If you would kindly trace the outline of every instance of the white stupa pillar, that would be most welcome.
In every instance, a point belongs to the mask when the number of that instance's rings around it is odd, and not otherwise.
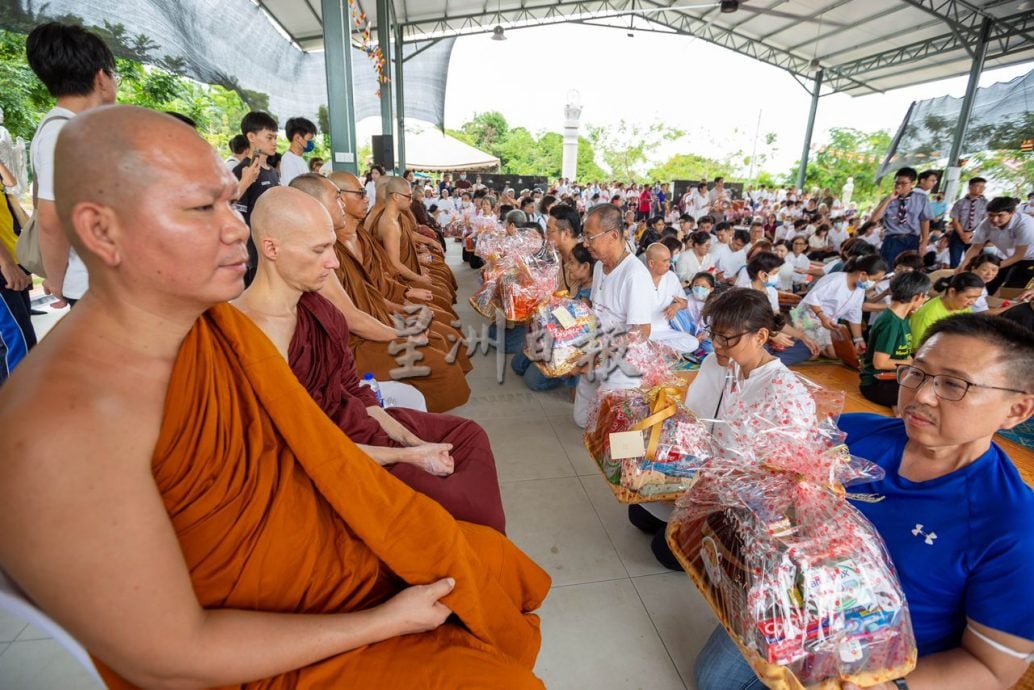
[[[582,108],[580,104],[580,95],[577,91],[573,90],[567,93],[567,102],[564,108],[564,120],[562,166],[561,176],[567,179],[569,183],[575,181],[577,174],[577,164],[580,116]]]

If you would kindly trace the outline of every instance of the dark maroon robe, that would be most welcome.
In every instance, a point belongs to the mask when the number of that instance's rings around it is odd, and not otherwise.
[[[349,329],[344,315],[326,299],[315,293],[304,293],[298,303],[298,323],[289,348],[288,357],[291,369],[323,411],[357,444],[400,448],[367,412],[366,407],[378,405],[375,395],[366,387],[360,385],[349,342]],[[451,443],[455,471],[447,477],[437,477],[407,462],[384,466],[393,475],[414,489],[436,500],[457,519],[485,525],[505,533],[505,523],[494,459],[487,434],[475,422],[451,415],[428,413],[406,408],[388,408],[387,413],[421,439],[430,443]]]

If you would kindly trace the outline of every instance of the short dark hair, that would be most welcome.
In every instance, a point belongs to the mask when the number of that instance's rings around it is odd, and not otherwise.
[[[738,240],[745,245],[750,242],[750,236],[747,230],[738,229],[733,231],[733,240]]]
[[[254,133],[256,134],[261,131],[268,130],[275,132],[279,129],[276,121],[273,117],[266,113],[261,111],[251,111],[242,118],[240,128],[243,135]]]
[[[845,273],[860,271],[864,272],[868,275],[872,275],[886,272],[888,267],[885,260],[879,254],[866,254],[868,255],[853,256],[845,262],[843,269]]]
[[[911,268],[915,271],[920,271],[923,267],[923,259],[916,250],[906,250],[899,253],[894,259],[894,267],[905,266]]]
[[[1034,379],[1034,341],[1031,337],[1031,330],[1002,317],[964,313],[949,316],[939,320],[927,330],[920,345],[927,343],[935,335],[957,335],[975,338],[997,348],[1001,359],[1005,361],[1010,371],[1009,380],[1021,383],[1027,380],[1027,384],[1019,386],[1030,392],[1031,383]]]
[[[914,297],[928,293],[932,287],[932,283],[928,275],[917,270],[896,275],[890,282],[889,287],[892,301],[902,303],[910,302]]]
[[[666,247],[673,254],[677,251],[682,251],[683,247],[682,243],[674,236],[669,236],[661,237],[660,243]]]
[[[967,184],[971,185],[978,183],[985,183],[985,185],[987,181],[984,177],[976,176],[969,179]]]
[[[926,170],[919,174],[918,177],[919,180],[924,180],[932,176],[940,179],[940,174],[938,171],[930,169],[931,170]]]
[[[1012,197],[995,197],[988,202],[986,208],[987,213],[997,213],[1001,212],[1014,213],[1020,200]]]
[[[237,134],[231,138],[228,144],[230,151],[234,154],[240,154],[246,151],[249,145],[246,137],[242,134]]]
[[[583,264],[587,263],[591,264],[595,261],[586,247],[583,244],[579,243],[572,248],[571,253],[572,258],[579,263]]]
[[[727,221],[723,221],[716,224],[714,228],[713,228],[715,233],[720,232],[724,230],[729,230],[733,229],[733,225]]]
[[[709,272],[703,271],[695,274],[692,278],[690,282],[691,283],[701,279],[707,281],[712,289],[716,287],[716,280],[713,274]]]
[[[54,98],[73,95],[84,96],[93,92],[96,73],[101,70],[113,76],[115,72],[115,59],[110,49],[98,36],[77,25],[50,22],[35,27],[30,33],[26,41],[27,60],[32,70]]]
[[[712,239],[711,234],[705,231],[695,231],[689,235],[689,240],[692,245],[703,245]]]
[[[719,331],[735,333],[744,332],[755,332],[763,328],[773,332],[776,328],[776,317],[766,294],[751,288],[737,288],[733,287],[723,292],[706,303],[702,312],[703,319],[710,323],[712,333]]]
[[[985,252],[980,252],[975,256],[965,265],[963,270],[971,272],[976,270],[981,266],[987,263],[991,263],[996,266],[1000,266],[1002,260],[996,255]]]
[[[713,217],[709,215],[705,215],[696,220],[698,226],[702,224],[708,223],[714,225],[715,221]]]
[[[918,173],[914,168],[905,166],[907,167],[900,168],[895,174],[895,178],[900,177],[904,177],[915,183],[918,177]]]
[[[566,204],[556,204],[549,209],[548,215],[556,220],[560,230],[569,230],[574,237],[579,237],[582,232],[581,218],[575,209]]]
[[[760,272],[770,273],[783,265],[783,260],[773,253],[764,251],[755,255],[748,263],[746,267],[748,276],[751,280],[755,280]]]
[[[302,135],[303,137],[308,134],[315,136],[317,133],[316,125],[308,119],[301,117],[295,117],[287,120],[285,127],[285,132],[288,142],[292,142],[294,135]]]

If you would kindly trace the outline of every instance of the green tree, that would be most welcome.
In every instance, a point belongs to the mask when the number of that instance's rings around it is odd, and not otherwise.
[[[621,120],[616,128],[588,127],[588,138],[606,166],[612,171],[612,176],[622,180],[647,181],[647,173],[653,156],[662,143],[679,139],[685,136],[683,131],[657,121],[648,124],[632,123]]]
[[[664,163],[649,170],[647,177],[651,180],[667,181],[678,180],[692,180],[711,179],[716,176],[721,175],[727,170],[727,166],[721,162],[691,153],[680,154],[671,157]]]
[[[889,181],[877,186],[875,176],[879,166],[877,161],[882,160],[890,146],[892,136],[886,131],[864,132],[850,128],[833,128],[830,132],[830,143],[809,158],[805,181],[805,188],[829,188],[838,194],[850,176],[854,181],[853,199],[861,203],[873,202],[889,191]],[[793,184],[796,180],[799,160],[786,175],[786,183]]]

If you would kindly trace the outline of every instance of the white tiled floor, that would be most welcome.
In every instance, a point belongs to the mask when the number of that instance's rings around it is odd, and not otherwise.
[[[627,523],[625,507],[617,503],[581,442],[581,431],[572,423],[570,398],[565,391],[533,393],[507,368],[503,385],[495,381],[494,358],[478,354],[472,358],[476,369],[468,376],[473,393],[470,402],[452,413],[478,420],[488,432],[495,452],[510,538],[553,576],[553,588],[541,610],[543,643],[536,671],[551,690],[692,689],[692,663],[716,623],[714,617],[685,574],[669,572],[657,564],[650,551],[648,537]],[[0,690],[46,690],[96,687],[89,678],[53,640],[0,612]],[[474,271],[454,262],[462,299],[457,309],[464,323],[480,324],[481,320],[465,302],[477,282]],[[54,316],[37,318],[42,329],[51,326]],[[450,243],[450,258],[458,260],[458,245]]]

